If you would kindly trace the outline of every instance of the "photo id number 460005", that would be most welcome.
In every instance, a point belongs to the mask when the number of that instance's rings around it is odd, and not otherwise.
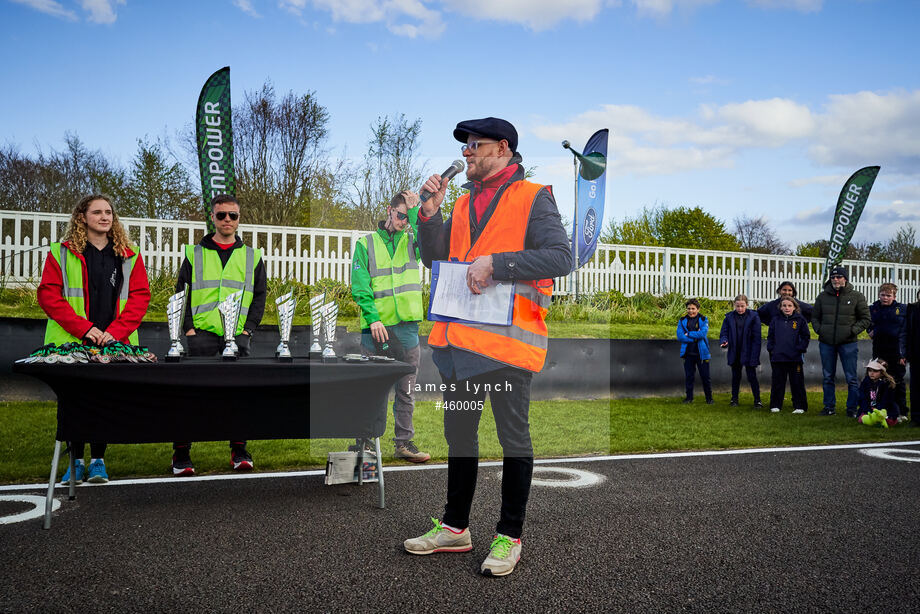
[[[484,406],[484,401],[480,400],[476,401],[449,401],[445,402],[439,401],[436,402],[436,410],[444,409],[446,411],[482,411]]]

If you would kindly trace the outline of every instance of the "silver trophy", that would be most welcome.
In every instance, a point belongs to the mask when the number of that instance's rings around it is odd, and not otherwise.
[[[325,300],[325,292],[313,297],[309,302],[311,317],[311,328],[313,339],[312,345],[310,347],[309,354],[310,358],[320,358],[322,354],[323,350],[321,342],[322,335],[323,309],[323,304]]]
[[[281,362],[292,362],[293,358],[289,347],[289,343],[292,325],[297,299],[293,297],[292,291],[281,296],[276,299],[280,337],[280,342],[276,349],[275,354]]]
[[[335,337],[338,309],[337,303],[329,303],[323,306],[322,317],[323,327],[325,335],[325,347],[322,352],[322,361],[325,363],[333,363],[339,361],[333,349]]]
[[[238,325],[242,303],[243,291],[241,290],[228,295],[223,301],[218,303],[218,310],[220,312],[226,345],[223,351],[222,356],[223,360],[228,361],[236,361],[239,355],[239,349],[235,341],[235,332]]]
[[[166,311],[167,315],[168,330],[170,335],[171,345],[166,356],[166,362],[178,362],[185,351],[181,341],[181,329],[185,308],[186,288],[169,298]]]

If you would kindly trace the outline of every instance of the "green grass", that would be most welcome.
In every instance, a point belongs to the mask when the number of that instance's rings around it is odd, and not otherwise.
[[[4,461],[0,466],[0,483],[26,483],[47,481],[55,429],[56,404],[52,402],[0,402],[0,456]],[[608,444],[609,404],[606,400],[590,401],[538,401],[532,403],[530,416],[535,454],[548,457],[598,453],[605,452]],[[248,443],[258,471],[277,471],[325,467],[327,452],[345,450],[350,440],[261,440]],[[106,453],[106,462],[111,478],[168,475],[172,451],[171,444],[110,445]],[[446,460],[447,446],[443,436],[443,412],[436,410],[434,401],[418,401],[413,419],[416,430],[415,442],[435,460]],[[227,442],[200,442],[193,445],[192,456],[198,474],[229,473],[229,450]],[[480,423],[480,450],[482,458],[501,458],[501,451],[488,402]],[[393,413],[388,416],[387,434],[381,438],[385,464],[406,464],[392,458]],[[59,476],[65,470],[62,460]]]
[[[741,394],[739,407],[729,407],[729,394],[715,394],[715,405],[706,405],[701,397],[689,405],[684,405],[681,398],[616,399],[611,402],[610,450],[615,453],[630,453],[818,445],[914,440],[920,440],[920,429],[909,428],[904,424],[888,429],[863,426],[848,418],[839,406],[837,416],[828,417],[817,415],[822,405],[822,393],[817,391],[808,393],[810,411],[801,415],[792,415],[787,394],[785,410],[775,415],[765,409],[753,411],[753,396]],[[838,405],[843,402],[838,389]]]
[[[578,401],[536,401],[531,404],[530,422],[535,454],[539,457],[642,453],[672,451],[709,450],[920,440],[920,430],[903,425],[889,429],[860,426],[840,413],[832,418],[816,415],[821,405],[821,392],[810,392],[809,397],[810,411],[803,415],[792,415],[789,408],[779,414],[751,410],[752,397],[742,394],[740,408],[728,407],[728,394],[716,394],[716,404],[708,406],[700,398],[692,405],[682,405],[679,397]],[[50,402],[0,402],[0,459],[0,483],[29,483],[46,481],[52,452],[55,421],[55,404]],[[327,452],[345,450],[349,440],[268,440],[249,442],[259,472],[323,468]],[[105,457],[111,478],[169,475],[171,444],[140,444],[136,445],[111,445]],[[416,444],[432,455],[432,462],[444,462],[447,452],[442,425],[443,416],[432,401],[419,401],[415,412]],[[229,473],[229,454],[227,442],[195,442],[192,453],[198,474]],[[480,452],[484,460],[502,457],[488,403],[480,422]],[[386,465],[406,463],[392,459],[392,414],[382,444]]]

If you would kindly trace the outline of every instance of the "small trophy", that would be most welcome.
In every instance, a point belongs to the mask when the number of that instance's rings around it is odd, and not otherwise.
[[[322,317],[325,336],[325,347],[322,351],[322,361],[325,363],[336,363],[338,359],[333,349],[333,344],[335,340],[338,306],[334,302],[323,305]]]
[[[167,316],[168,330],[170,335],[171,345],[166,356],[166,362],[179,362],[185,350],[181,342],[181,327],[184,316],[186,292],[187,286],[186,288],[170,297],[167,306]]]
[[[323,309],[323,305],[325,298],[325,293],[322,293],[310,299],[309,304],[311,315],[311,328],[313,339],[309,352],[310,359],[317,359],[321,357],[323,350],[321,343],[322,333]]]
[[[236,361],[239,355],[239,349],[235,341],[235,331],[239,320],[242,302],[243,292],[244,291],[240,290],[229,295],[222,301],[218,303],[218,310],[220,312],[226,345],[223,351],[222,356],[223,360],[228,361]]]
[[[292,362],[293,358],[289,347],[289,343],[293,319],[297,300],[293,296],[293,291],[280,296],[276,300],[280,338],[280,342],[276,349],[276,357],[282,362]]]

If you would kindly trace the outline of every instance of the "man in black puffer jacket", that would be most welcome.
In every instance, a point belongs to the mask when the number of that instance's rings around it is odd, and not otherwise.
[[[866,298],[849,283],[847,269],[839,265],[833,268],[822,292],[816,297],[812,315],[812,326],[819,337],[819,349],[822,362],[823,382],[823,408],[821,415],[834,415],[836,400],[834,385],[838,355],[844,371],[848,389],[846,405],[847,416],[855,419],[857,412],[859,382],[857,378],[857,336],[871,324],[871,318]]]

